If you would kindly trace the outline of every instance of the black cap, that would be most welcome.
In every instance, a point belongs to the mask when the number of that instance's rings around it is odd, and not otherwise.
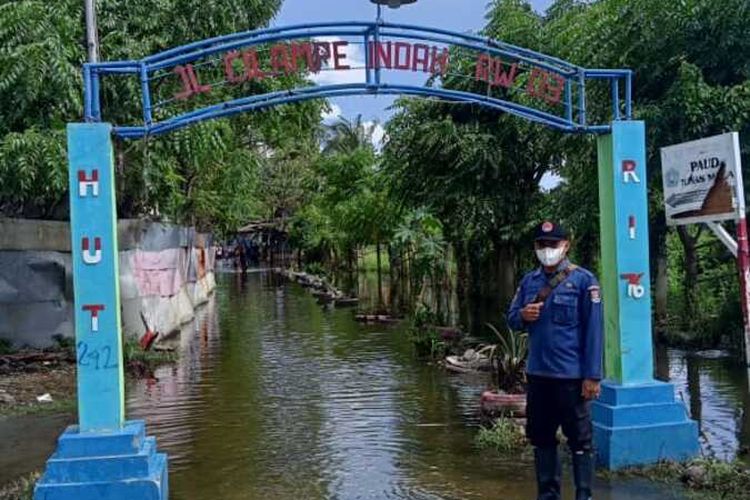
[[[544,221],[538,225],[535,229],[534,237],[535,241],[542,240],[550,240],[559,241],[568,239],[568,233],[562,226],[557,223],[549,221]]]

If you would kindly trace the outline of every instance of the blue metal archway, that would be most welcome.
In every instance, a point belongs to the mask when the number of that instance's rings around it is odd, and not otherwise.
[[[84,66],[84,96],[86,122],[102,121],[101,94],[102,79],[109,75],[131,75],[140,80],[143,123],[129,125],[119,124],[114,127],[114,134],[123,138],[135,138],[166,133],[198,122],[305,100],[358,95],[392,94],[434,97],[453,102],[474,104],[514,115],[566,132],[605,133],[609,131],[611,120],[632,119],[632,74],[630,70],[586,69],[559,59],[506,43],[468,34],[462,34],[440,29],[380,22],[341,22],[297,25],[244,32],[218,37],[172,49],[135,61],[91,63]],[[159,99],[155,97],[154,86],[166,78],[175,67],[199,61],[202,66],[220,65],[220,55],[244,49],[286,41],[326,39],[332,37],[351,40],[365,48],[365,64],[364,73],[363,82],[293,88],[255,95],[247,95],[165,117],[163,111],[175,103],[173,98]],[[547,109],[514,99],[511,91],[506,98],[445,88],[439,85],[421,86],[386,82],[383,73],[385,69],[373,59],[374,51],[366,49],[388,41],[437,44],[483,55],[505,63],[517,65],[520,71],[542,71],[558,78],[562,86],[558,110]],[[604,82],[610,101],[611,114],[603,123],[592,122],[587,113],[587,90],[592,81]],[[472,78],[467,74],[458,76]]]

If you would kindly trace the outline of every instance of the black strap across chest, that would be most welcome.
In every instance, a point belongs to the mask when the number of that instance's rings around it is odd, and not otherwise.
[[[550,296],[554,289],[569,277],[570,275],[578,266],[571,264],[560,271],[552,277],[542,289],[538,292],[533,301],[533,303],[544,302]]]

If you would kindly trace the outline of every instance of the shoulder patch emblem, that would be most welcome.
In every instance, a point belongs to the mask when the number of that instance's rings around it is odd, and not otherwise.
[[[591,302],[597,304],[601,302],[601,294],[600,287],[598,286],[592,286],[588,288],[591,300]]]

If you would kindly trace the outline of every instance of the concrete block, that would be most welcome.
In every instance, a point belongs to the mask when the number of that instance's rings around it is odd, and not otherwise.
[[[594,441],[598,464],[609,469],[613,469],[650,464],[665,460],[672,461],[685,461],[695,456],[699,453],[698,430],[697,423],[689,419],[687,411],[683,404],[674,399],[674,385],[655,381],[644,384],[623,386],[605,380],[602,385],[602,396],[599,401],[594,402],[592,410],[593,418]]]
[[[146,437],[144,423],[139,421],[128,422],[120,431],[80,433],[76,426],[69,427],[59,439],[57,450],[49,460],[44,474],[37,484],[34,493],[34,500],[128,500],[136,498],[140,500],[166,500],[168,496],[168,468],[166,455],[157,452],[155,439]]]

